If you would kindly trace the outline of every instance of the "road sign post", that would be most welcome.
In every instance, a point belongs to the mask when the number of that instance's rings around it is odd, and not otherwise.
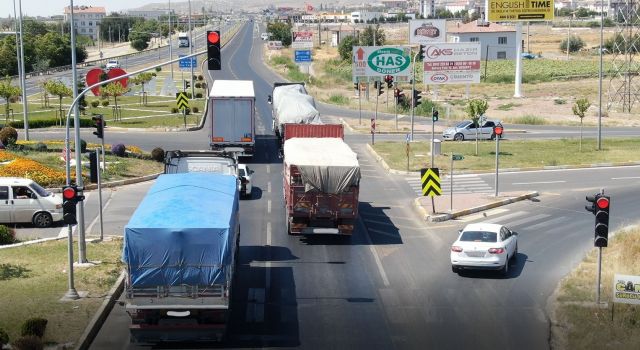
[[[410,153],[410,136],[408,133],[406,136],[406,148],[407,166],[407,171],[409,171],[410,157],[409,159]]]
[[[451,155],[450,179],[450,211],[453,211],[453,175],[454,161],[462,160],[464,159],[463,155],[459,155],[452,152]]]
[[[374,118],[371,118],[371,129],[372,145],[374,144],[374,139],[376,124],[376,122]]]
[[[421,178],[422,192],[423,196],[431,196],[432,202],[432,213],[436,214],[435,213],[435,205],[434,196],[440,196],[442,192],[440,183],[439,170],[438,168],[424,168],[420,170]]]
[[[498,178],[499,172],[499,141],[503,133],[503,129],[502,125],[498,124],[493,128],[493,132],[495,136],[496,142],[496,160],[495,164],[496,164],[495,186],[495,197],[498,197],[498,188],[499,182]]]

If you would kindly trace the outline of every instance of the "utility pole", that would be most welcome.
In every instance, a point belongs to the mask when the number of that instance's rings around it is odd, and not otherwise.
[[[168,34],[169,38],[169,61],[173,60],[172,53],[172,19],[171,4],[171,0],[168,0],[169,12],[169,30]],[[174,75],[173,64],[171,64],[170,67],[171,76],[171,80],[174,81]]]
[[[191,18],[192,14],[191,7],[191,0],[188,1],[189,9],[188,25],[189,27],[189,53],[193,55],[193,42],[194,42],[192,34],[192,29]],[[191,88],[191,99],[195,99],[194,84],[194,78],[193,80],[194,72],[194,66],[192,61],[190,61],[190,67],[191,76],[190,74]]]

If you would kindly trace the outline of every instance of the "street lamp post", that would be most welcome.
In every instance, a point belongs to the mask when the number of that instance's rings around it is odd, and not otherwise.
[[[172,56],[172,19],[171,4],[171,0],[168,0],[169,11],[169,29],[168,33],[169,39],[169,61],[171,61],[173,57]],[[171,78],[172,82],[174,79],[174,75],[173,64],[170,65]]]
[[[188,1],[189,11],[188,23],[189,29],[189,53],[193,55],[193,42],[194,42],[192,34],[192,29],[191,18],[192,14],[191,7],[191,0]],[[194,75],[194,69],[193,62],[191,62],[190,65],[190,73],[191,98],[193,99],[195,98],[194,81],[193,77]]]
[[[29,141],[29,136],[28,119],[27,115],[28,111],[28,105],[26,91],[25,71],[24,56],[23,28],[22,23],[22,13],[21,0],[19,0],[19,13],[20,19],[19,23],[20,37],[20,57],[21,63],[19,66],[20,71],[23,108],[24,130],[25,136],[25,140]]]

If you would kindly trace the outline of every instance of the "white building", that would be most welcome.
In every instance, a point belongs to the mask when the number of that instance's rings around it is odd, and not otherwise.
[[[103,17],[106,17],[106,12],[105,7],[81,6],[74,6],[73,10],[74,14],[74,28],[76,29],[76,33],[80,35],[90,36],[94,40],[98,40],[98,27]],[[64,21],[70,21],[71,13],[71,8],[68,6],[64,8]]]
[[[494,60],[499,59],[506,59],[511,60],[516,58],[516,33],[514,27],[508,27],[495,23],[483,22],[479,20],[470,22],[465,24],[458,22],[454,28],[448,29],[449,42],[481,42],[482,59]]]
[[[173,10],[165,9],[157,9],[155,10],[128,10],[127,12],[128,16],[142,18],[146,20],[158,20],[164,16],[169,16],[169,13],[173,13],[175,16],[175,12]]]
[[[371,20],[380,18],[383,14],[382,12],[356,11],[358,12],[351,12],[351,23],[356,23],[356,19],[357,20],[361,23],[366,23],[367,21],[371,21]]]

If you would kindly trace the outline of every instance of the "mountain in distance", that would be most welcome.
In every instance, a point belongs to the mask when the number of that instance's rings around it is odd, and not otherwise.
[[[223,13],[238,12],[254,12],[258,10],[270,8],[270,6],[277,7],[283,7],[304,8],[305,3],[311,4],[314,8],[318,9],[321,2],[324,6],[339,8],[343,6],[351,6],[365,3],[363,0],[318,1],[272,0],[192,0],[191,5],[192,13],[201,13],[203,7],[208,11],[215,13],[219,11]],[[145,10],[168,9],[168,1],[156,2],[144,5],[137,8],[132,8],[129,10]],[[176,13],[185,14],[189,12],[189,5],[188,1],[171,1],[171,7]]]

